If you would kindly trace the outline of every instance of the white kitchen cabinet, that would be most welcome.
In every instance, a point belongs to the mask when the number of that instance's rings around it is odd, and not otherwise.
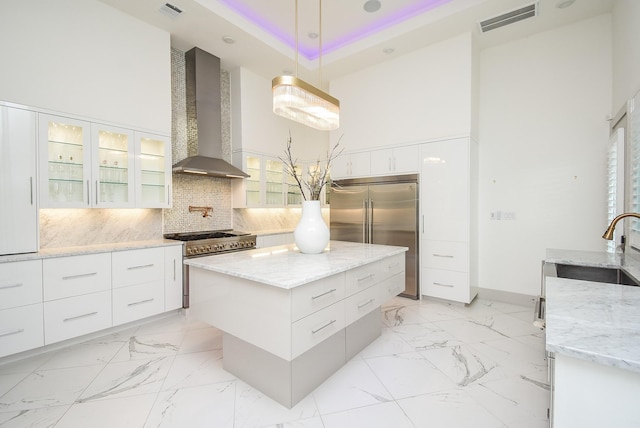
[[[421,147],[420,203],[421,207],[421,289],[423,295],[461,302],[467,304],[471,302],[477,293],[477,288],[470,283],[475,276],[474,249],[476,244],[472,237],[472,226],[475,213],[475,196],[476,144],[467,137],[424,144]]]
[[[36,180],[36,113],[29,111],[0,105],[0,237],[0,254],[9,254],[35,252],[38,248],[38,226]]]
[[[111,289],[111,257],[110,253],[94,254],[43,259],[44,300],[48,301],[109,290]]]
[[[370,164],[371,160],[370,156],[370,152],[355,152],[353,153],[344,153],[334,159],[331,170],[331,177],[334,179],[338,179],[368,176],[371,174],[371,168]]]
[[[172,181],[171,146],[170,139],[164,136],[138,132],[134,132],[135,148],[135,198],[137,207],[150,208],[169,208],[171,203],[171,185]]]
[[[411,145],[409,146],[402,146],[371,151],[371,175],[381,175],[411,173],[418,173],[419,150],[417,145]]]
[[[169,246],[164,248],[164,283],[165,295],[164,300],[165,306],[164,310],[169,311],[183,307],[183,245],[177,245],[175,246]]]
[[[233,191],[233,208],[254,207],[284,207],[287,190],[284,166],[283,162],[277,158],[258,154],[243,152],[234,153],[234,165],[246,172],[250,177],[243,179],[232,181]]]

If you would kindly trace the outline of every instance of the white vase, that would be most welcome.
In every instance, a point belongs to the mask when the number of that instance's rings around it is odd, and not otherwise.
[[[302,253],[311,254],[317,254],[323,252],[329,242],[330,236],[329,228],[327,226],[322,217],[320,205],[320,201],[303,201],[302,206],[302,215],[300,221],[294,231],[294,239],[297,247]]]

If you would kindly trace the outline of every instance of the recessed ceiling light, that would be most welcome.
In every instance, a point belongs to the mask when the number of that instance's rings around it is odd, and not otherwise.
[[[182,10],[182,9],[175,5],[168,3],[166,3],[160,7],[159,11],[169,17],[173,19],[177,18],[183,11]]]
[[[293,71],[291,70],[286,69],[284,70],[283,71],[283,75],[285,75],[289,76],[293,75]]]
[[[556,7],[561,9],[566,8],[572,5],[575,1],[576,0],[561,0],[557,2]]]
[[[314,32],[310,32],[306,35],[311,39],[317,39],[319,37],[318,33]]]
[[[393,48],[385,48],[384,50],[383,48],[383,53],[387,54],[391,54],[395,52],[395,49]]]
[[[364,3],[363,7],[366,12],[371,12],[369,13],[375,12],[379,10],[381,6],[381,4],[379,0],[368,0]]]
[[[225,43],[230,44],[231,44],[235,43],[235,39],[232,36],[226,35],[222,37],[222,39]]]

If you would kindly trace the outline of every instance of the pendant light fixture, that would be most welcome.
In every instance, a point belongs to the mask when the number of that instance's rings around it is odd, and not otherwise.
[[[319,130],[333,130],[339,128],[339,111],[340,105],[339,100],[318,88],[298,78],[298,0],[295,0],[295,76],[284,75],[276,77],[272,80],[273,108],[274,113],[281,116]],[[319,0],[319,74],[320,86],[322,83],[321,69],[322,65],[322,0]]]

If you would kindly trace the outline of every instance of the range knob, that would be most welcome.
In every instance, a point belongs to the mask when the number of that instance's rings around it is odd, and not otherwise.
[[[187,255],[189,255],[193,254],[193,248],[191,247],[189,247],[186,249]]]

